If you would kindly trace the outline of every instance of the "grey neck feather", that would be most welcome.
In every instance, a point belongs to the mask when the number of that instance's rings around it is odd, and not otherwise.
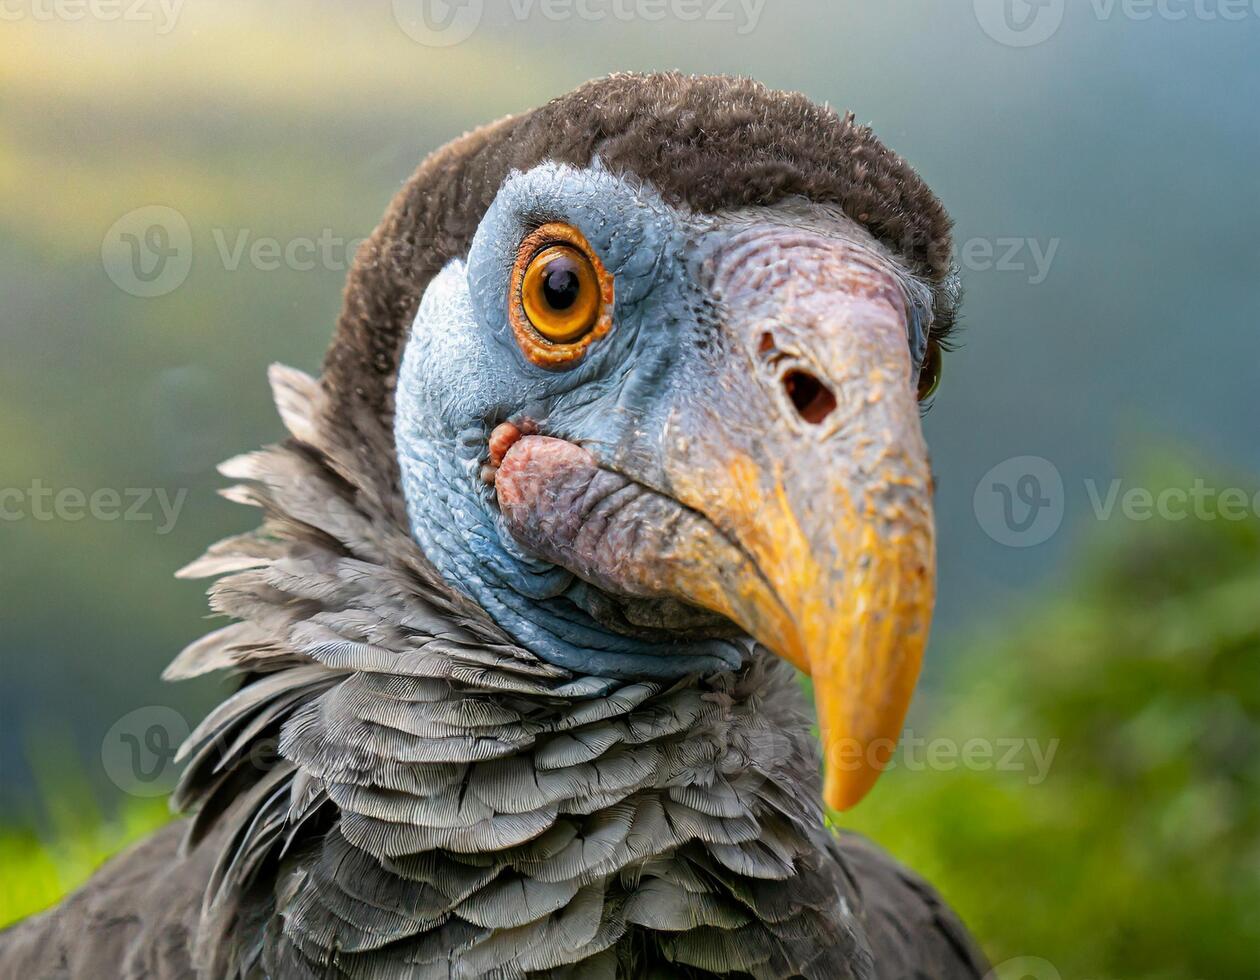
[[[364,459],[380,458],[328,424],[320,386],[297,372],[277,370],[272,381],[294,444],[233,461],[223,471],[244,481],[235,498],[263,505],[267,516],[259,532],[222,542],[186,574],[223,575],[212,591],[214,607],[240,621],[189,647],[167,672],[174,679],[226,668],[246,674],[246,685],[208,718],[184,747],[190,760],[175,803],[199,812],[190,829],[190,845],[212,835],[222,854],[207,892],[198,953],[207,975],[369,978],[707,976],[736,972],[758,977],[867,977],[871,962],[850,882],[828,856],[832,843],[818,810],[816,751],[792,672],[767,654],[708,680],[619,682],[584,677],[538,659],[511,641],[478,607],[452,594],[417,550],[385,473],[366,470]],[[278,760],[260,766],[258,746],[278,738]]]

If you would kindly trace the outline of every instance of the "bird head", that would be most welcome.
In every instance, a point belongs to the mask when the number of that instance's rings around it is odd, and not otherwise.
[[[393,428],[399,480],[412,535],[448,586],[477,602],[509,636],[540,659],[585,677],[671,680],[737,668],[762,645],[812,676],[826,758],[826,799],[844,809],[864,796],[893,751],[916,682],[930,627],[935,571],[930,465],[920,425],[921,399],[936,385],[941,338],[954,302],[945,212],[911,169],[850,118],[746,81],[621,75],[464,138],[422,166],[360,258],[325,378],[351,415],[383,419]]]

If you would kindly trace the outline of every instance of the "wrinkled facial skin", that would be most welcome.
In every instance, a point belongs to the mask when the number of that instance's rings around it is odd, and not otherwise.
[[[493,426],[507,419],[533,418],[545,434],[586,446],[613,463],[635,444],[632,435],[668,387],[668,376],[681,351],[692,292],[683,258],[688,230],[679,215],[648,190],[636,188],[603,172],[546,165],[508,180],[482,222],[466,262],[453,261],[426,289],[405,353],[398,384],[396,430],[400,467],[414,534],[428,556],[453,586],[473,596],[513,637],[541,658],[581,673],[612,677],[674,677],[737,666],[751,649],[741,631],[713,616],[675,602],[636,604],[594,589],[572,572],[525,550],[504,526],[495,494],[480,478]],[[519,244],[536,226],[560,220],[580,229],[616,281],[615,328],[578,363],[564,370],[542,368],[526,359],[515,340],[508,319],[509,281]]]
[[[613,593],[648,598],[676,597],[731,614],[730,603],[718,598],[739,592],[724,576],[761,592],[766,584],[757,571],[781,568],[787,577],[798,576],[790,595],[760,598],[771,610],[809,592],[824,567],[843,566],[848,525],[901,513],[900,487],[920,488],[929,478],[917,418],[884,413],[893,438],[875,441],[867,432],[867,418],[891,390],[904,389],[911,371],[903,290],[866,248],[790,226],[756,224],[715,241],[700,270],[702,288],[719,302],[724,322],[756,326],[735,334],[714,325],[710,341],[677,362],[669,383],[674,394],[646,406],[640,426],[604,451],[555,438],[527,437],[509,453],[497,477],[497,500],[511,536],[535,554],[578,573],[585,580]],[[783,379],[801,373],[824,383],[802,415]],[[835,526],[820,543],[803,540],[799,524]],[[851,499],[853,486],[879,487],[884,499],[857,504]],[[786,623],[773,624],[782,642],[792,631]],[[686,595],[683,584],[694,582],[703,591]],[[804,655],[793,650],[791,658],[808,670]],[[707,574],[689,575],[689,566],[700,566]]]
[[[927,292],[843,214],[805,202],[703,217],[670,207],[651,191],[601,170],[546,165],[508,180],[481,225],[466,262],[451,262],[424,293],[398,383],[396,435],[405,493],[416,539],[452,585],[470,594],[518,641],[545,660],[590,676],[664,678],[735,667],[749,654],[753,638],[814,675],[823,729],[832,743],[852,737],[860,748],[896,735],[913,687],[928,629],[935,580],[930,478],[914,392],[925,342]],[[614,328],[571,367],[542,368],[523,356],[508,322],[509,282],[519,243],[536,227],[557,220],[580,229],[615,280]],[[491,431],[507,420],[530,424],[504,455],[492,487],[482,479]],[[847,807],[868,788],[874,777],[829,774],[829,800]]]

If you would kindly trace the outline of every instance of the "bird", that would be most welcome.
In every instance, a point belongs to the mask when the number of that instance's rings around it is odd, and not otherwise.
[[[0,976],[20,978],[354,978],[890,980],[980,978],[988,967],[966,928],[929,885],[862,837],[836,831],[827,810],[856,806],[888,763],[918,676],[930,624],[936,573],[931,471],[921,423],[960,304],[949,215],[921,176],[854,116],[743,77],[616,73],[460,137],[423,160],[356,257],[320,377],[277,365],[269,373],[285,440],[222,464],[229,499],[262,509],[258,529],[220,542],[179,574],[209,580],[211,609],[231,621],[185,648],[163,675],[177,681],[225,671],[237,685],[184,742],[173,808],[186,815],[107,864],[62,904],[0,934]]]

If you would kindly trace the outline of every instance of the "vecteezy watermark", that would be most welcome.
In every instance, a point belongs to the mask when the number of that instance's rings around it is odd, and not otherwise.
[[[767,0],[497,0],[511,19],[519,23],[534,20],[556,23],[573,22],[626,24],[631,22],[660,23],[668,21],[728,25],[738,37],[750,35],[759,25]],[[476,32],[484,17],[486,0],[392,0],[395,20],[405,33],[419,43],[433,47],[449,47],[466,41]]]
[[[256,270],[265,272],[286,269],[303,272],[319,269],[338,272],[348,271],[359,252],[367,242],[366,238],[347,238],[328,228],[323,229],[314,237],[299,236],[283,240],[269,236],[257,236],[249,229],[235,229],[231,231],[215,227],[211,232],[215,247],[216,256],[225,271],[236,272],[243,263]]]
[[[1175,22],[1194,20],[1204,22],[1235,22],[1260,17],[1260,0],[1089,0],[1077,9],[1087,9],[1098,22],[1106,22],[1117,18],[1137,22],[1156,20]],[[1063,24],[1067,7],[1066,0],[974,0],[974,10],[980,26],[991,38],[1008,47],[1030,47],[1043,43],[1055,35]]]
[[[973,511],[982,529],[996,542],[1015,548],[1033,547],[1048,540],[1058,531],[1064,519],[1066,497],[1063,479],[1057,467],[1048,460],[1038,456],[1022,456],[1006,460],[989,470],[978,483],[973,494]]]
[[[1066,977],[1053,962],[1041,957],[1029,954],[1010,958],[994,965],[984,976],[983,980],[1096,980],[1100,977],[1112,975],[1113,971],[1104,970],[1097,974],[1088,974],[1084,976],[1074,975]]]
[[[1026,274],[1029,285],[1040,285],[1047,280],[1062,240],[1055,237],[1044,241],[1034,238],[1010,237],[978,238],[967,239],[958,250],[959,265],[970,271]]]
[[[101,250],[102,261],[106,274],[120,289],[134,296],[149,298],[166,295],[180,286],[186,279],[192,267],[193,254],[191,229],[185,217],[176,209],[160,205],[149,205],[127,212],[110,227],[103,238]]]
[[[127,294],[142,298],[162,297],[181,287],[193,269],[194,237],[190,223],[180,211],[164,205],[148,205],[127,212],[110,227],[102,240],[101,253],[104,270],[112,282]],[[347,236],[325,227],[313,235],[282,238],[257,234],[252,228],[209,228],[210,250],[201,252],[203,263],[207,254],[218,270],[231,273],[246,269],[264,272],[287,270],[299,272],[322,271],[345,273],[357,262],[367,267],[383,261],[405,263],[414,258],[415,244],[402,240],[379,247],[366,236]]]
[[[1029,786],[1041,785],[1047,779],[1060,745],[1060,739],[1041,740],[1021,737],[975,737],[962,741],[944,737],[926,738],[907,728],[898,740],[876,739],[868,743],[846,737],[827,740],[825,749],[830,765],[844,771],[875,767],[888,772],[899,767],[911,772],[952,772],[961,770],[978,772],[1026,773]]]
[[[1215,488],[1199,477],[1190,487],[1166,487],[1156,491],[1142,486],[1126,486],[1122,479],[1111,480],[1104,489],[1098,481],[1087,479],[1084,483],[1094,517],[1101,522],[1117,517],[1138,523],[1157,519],[1170,522],[1182,522],[1187,520],[1239,522],[1260,516],[1260,491],[1253,492],[1237,487]]]
[[[730,25],[738,36],[745,36],[757,29],[768,0],[507,0],[514,18],[522,22],[535,16],[551,22],[578,20],[595,23],[611,22],[626,23],[634,21],[658,23],[670,20],[685,23],[705,23]]]
[[[991,970],[985,975],[984,980],[1063,980],[1061,973],[1050,961],[1034,956],[1021,956],[1006,960],[993,966]]]
[[[107,777],[123,792],[140,797],[157,797],[167,794],[173,788],[177,774],[176,755],[179,747],[190,733],[190,727],[184,717],[170,706],[154,706],[141,707],[120,718],[106,733],[101,745],[101,762]]]
[[[142,797],[156,797],[170,793],[177,781],[179,766],[178,753],[192,731],[183,714],[169,706],[151,705],[130,711],[111,726],[101,743],[101,762],[107,777],[126,794]],[[273,736],[259,737],[243,746],[234,745],[234,733],[220,732],[207,741],[198,743],[197,754],[205,753],[217,763],[243,763],[262,775],[273,771],[279,760],[279,737]]]
[[[253,228],[217,226],[197,231],[202,265],[208,260],[215,270],[232,273],[244,270],[346,273],[355,263],[370,265],[385,260],[403,264],[414,258],[414,244],[401,240],[380,245],[365,235],[348,236],[326,226],[311,235],[280,237],[259,233]],[[102,262],[107,275],[124,293],[145,299],[170,294],[187,280],[193,268],[194,232],[182,212],[165,205],[147,205],[125,213],[106,232],[101,246]],[[997,237],[973,237],[960,244],[954,257],[962,268],[975,272],[1023,275],[1031,286],[1046,282],[1061,248],[1061,238]],[[906,252],[914,251],[918,242],[907,239]],[[388,248],[388,254],[373,254],[371,249]]]
[[[186,0],[0,0],[0,21],[13,21],[28,20],[42,22],[58,21],[71,22],[86,21],[144,23],[152,23],[157,36],[165,36],[174,28]]]
[[[89,491],[74,487],[54,488],[35,478],[27,487],[0,487],[0,521],[12,523],[25,520],[42,522],[61,521],[75,523],[83,521],[156,523],[155,534],[166,535],[174,528],[188,495],[188,488],[179,488],[172,493],[165,488],[99,488]]]
[[[1019,456],[1000,463],[984,475],[974,490],[973,507],[978,523],[993,541],[1014,548],[1028,548],[1046,542],[1063,524],[1067,501],[1066,487],[1059,469],[1051,461],[1039,456]],[[1260,491],[1234,487],[1218,488],[1197,477],[1190,486],[1173,486],[1154,489],[1115,479],[1104,483],[1088,477],[1082,481],[1083,495],[1095,520],[1101,522],[1119,519],[1135,523],[1157,520],[1176,523],[1189,520],[1239,522],[1260,517]]]
[[[391,0],[395,20],[404,33],[417,42],[430,47],[451,47],[469,39],[480,25],[484,14],[484,0]]]
[[[1059,30],[1064,18],[1067,0],[974,0],[975,15],[982,29],[992,38],[1002,44],[1012,47],[1031,47],[1047,41]]]

